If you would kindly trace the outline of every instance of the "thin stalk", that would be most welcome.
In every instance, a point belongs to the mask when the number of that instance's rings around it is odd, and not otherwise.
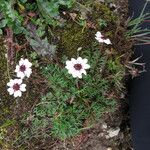
[[[146,1],[146,2],[139,17],[139,19],[141,19],[143,15],[145,10],[148,3],[148,1]],[[135,30],[138,26],[141,21],[138,21],[136,25],[134,26],[133,30]]]
[[[88,11],[90,10],[87,8],[87,7],[80,3],[76,1],[74,2],[79,5],[80,5],[80,6]]]
[[[10,74],[9,63],[7,58],[7,73],[9,80],[11,79]]]

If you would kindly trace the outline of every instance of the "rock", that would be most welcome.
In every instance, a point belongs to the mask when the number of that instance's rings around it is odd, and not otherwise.
[[[103,2],[104,4],[105,0],[99,0],[99,2]]]
[[[108,138],[112,138],[118,135],[120,131],[120,128],[119,127],[115,129],[111,129],[107,131],[108,135],[107,138],[110,137]]]
[[[105,123],[102,124],[102,129],[107,129],[107,124]]]
[[[107,150],[112,150],[112,148],[110,147],[108,147]]]
[[[103,137],[104,135],[104,133],[101,133],[97,136],[99,137]]]

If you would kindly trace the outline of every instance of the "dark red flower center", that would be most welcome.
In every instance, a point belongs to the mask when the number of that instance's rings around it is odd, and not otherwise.
[[[20,89],[20,85],[17,83],[13,85],[13,87],[14,91],[18,91]]]
[[[82,69],[82,65],[80,64],[75,64],[74,67],[76,70],[81,70]]]
[[[101,39],[105,40],[105,37],[103,36],[98,38]]]
[[[20,71],[23,72],[27,69],[26,68],[25,65],[21,65],[20,67]]]

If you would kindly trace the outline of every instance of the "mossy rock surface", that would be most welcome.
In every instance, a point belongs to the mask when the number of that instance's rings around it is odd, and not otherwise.
[[[6,52],[6,48],[5,48],[3,39],[1,37],[0,40],[0,82],[1,80],[0,87],[0,92],[1,90],[0,97],[0,102],[1,100],[0,107],[0,120],[1,120],[3,115],[3,117],[10,111],[8,110],[9,106],[8,99],[9,101],[9,96],[7,92],[7,86],[6,86],[8,81],[7,76],[7,60],[5,56]]]
[[[95,12],[93,14],[93,18],[96,18],[94,19],[102,17],[102,19],[106,20],[107,23],[115,23],[115,22],[118,18],[116,14],[115,15],[113,11],[111,11],[111,10],[107,5],[102,3],[96,2],[92,5],[94,6],[94,10]]]
[[[11,104],[9,96],[7,92],[7,84],[8,80],[7,71],[7,57],[6,59],[5,55],[7,52],[6,47],[5,49],[4,39],[2,38],[0,38],[0,82],[1,80],[0,87],[0,92],[1,90],[0,95],[0,148],[4,149],[4,150],[8,148],[9,146],[5,141],[5,137],[7,133],[8,127],[12,125],[13,124],[13,120],[11,118],[11,114],[10,116],[11,112],[10,107]]]
[[[56,35],[60,37],[60,40],[58,48],[59,50],[60,55],[64,54],[70,57],[76,56],[77,54],[77,49],[80,47],[82,47],[82,49],[86,49],[91,47],[91,43],[94,41],[94,34],[95,32],[86,28],[85,29],[81,26],[75,23],[70,22],[63,28],[65,29],[58,29],[56,33]],[[92,36],[93,38],[91,38]]]
[[[30,111],[34,108],[35,104],[39,102],[42,95],[46,93],[49,89],[45,79],[40,73],[40,69],[33,68],[33,73],[31,78],[24,81],[27,85],[27,90],[19,100],[18,107],[13,107],[16,105],[15,100],[13,97],[10,98],[7,92],[7,87],[6,85],[8,81],[7,70],[7,60],[5,56],[6,52],[6,49],[4,45],[3,39],[0,39],[0,69],[1,67],[0,73],[0,77],[1,81],[0,88],[1,89],[0,98],[2,99],[2,103],[0,103],[0,107],[3,107],[0,111],[0,123],[2,119],[2,125],[0,124],[0,130],[3,126],[2,132],[7,135],[10,142],[9,144],[3,140],[0,140],[0,150],[2,145],[2,150],[9,149],[13,148],[8,148],[14,140],[18,138],[23,130],[26,124],[24,126],[20,120],[26,115],[25,113]],[[99,30],[103,32],[107,36],[113,40],[112,38],[116,28],[117,15],[114,14],[106,4],[101,3],[92,1],[92,12],[87,15],[87,22],[90,22],[94,24],[96,28],[84,27],[78,24],[74,21],[70,19],[66,20],[67,21],[65,26],[61,28],[54,28],[53,32],[59,40],[58,45],[58,49],[59,57],[66,55],[69,57],[77,57],[77,49],[81,47],[84,50],[89,49],[87,50],[92,50],[92,47],[97,43],[98,43],[95,39],[95,33]],[[110,67],[107,71],[109,75],[110,71],[113,75],[116,72],[122,71],[118,79],[118,76],[112,77],[112,83],[114,80],[117,86],[118,81],[122,81],[122,72],[124,73],[123,67],[125,67],[120,64],[120,60],[116,61],[112,59],[107,62]],[[108,26],[102,30],[99,26],[99,19],[103,19],[107,22]],[[9,138],[9,134],[7,134],[7,129],[8,131],[10,127],[14,134],[13,138]],[[18,60],[23,56],[25,57],[23,50],[19,55]],[[12,109],[8,108],[11,106]],[[29,141],[33,144],[34,142]],[[50,40],[52,40],[50,36]],[[29,128],[29,126],[26,127]],[[90,1],[92,0],[87,0]],[[1,129],[0,132],[1,134]],[[16,145],[21,141],[17,140],[20,141]]]
[[[64,27],[60,28],[54,28],[53,32],[58,39],[59,41],[57,46],[58,48],[58,53],[60,53],[59,57],[60,56],[66,55],[70,57],[76,57],[77,55],[77,49],[80,47],[85,50],[86,49],[90,49],[93,45],[95,41],[95,35],[98,30],[101,31],[105,31],[105,33],[108,38],[112,37],[114,32],[116,28],[116,23],[118,19],[118,16],[105,4],[94,1],[95,2],[91,3],[92,10],[91,11],[86,13],[87,18],[86,18],[85,22],[85,26],[82,26],[78,24],[79,22],[78,23],[70,19],[68,19]],[[107,23],[107,28],[106,26],[104,30],[102,30],[99,24],[99,20],[102,19],[106,21]],[[89,27],[88,23],[90,23],[94,25],[94,27],[93,28]],[[75,14],[80,18],[80,11],[79,13]]]
[[[0,39],[0,82],[1,80],[0,89],[1,93],[0,94],[1,99],[5,99],[7,97],[6,90],[7,76],[7,60],[5,56],[6,52],[6,48],[5,48],[3,39],[1,37]]]

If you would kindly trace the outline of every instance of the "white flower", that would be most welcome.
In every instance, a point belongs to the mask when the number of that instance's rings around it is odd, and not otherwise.
[[[110,39],[107,38],[106,40],[103,35],[102,36],[101,32],[98,31],[95,35],[95,39],[100,43],[104,43],[108,45],[111,44],[112,44],[110,40]]]
[[[32,68],[31,70],[32,63],[30,63],[28,59],[25,59],[21,58],[20,62],[19,60],[19,65],[16,66],[15,72],[17,73],[17,77],[21,78],[22,80],[26,75],[26,77],[30,77],[30,76],[32,72]]]
[[[71,58],[71,61],[66,61],[66,65],[65,68],[68,69],[68,72],[70,75],[71,73],[74,78],[82,78],[82,74],[85,74],[86,76],[86,69],[89,69],[90,67],[90,65],[86,63],[89,61],[87,59],[83,59],[80,57],[76,58],[78,59]]]
[[[10,87],[6,90],[8,91],[10,95],[14,95],[14,97],[21,97],[22,96],[22,92],[25,92],[26,90],[26,84],[22,84],[22,79],[16,79],[12,80],[12,79],[7,83],[7,87],[8,86]]]

